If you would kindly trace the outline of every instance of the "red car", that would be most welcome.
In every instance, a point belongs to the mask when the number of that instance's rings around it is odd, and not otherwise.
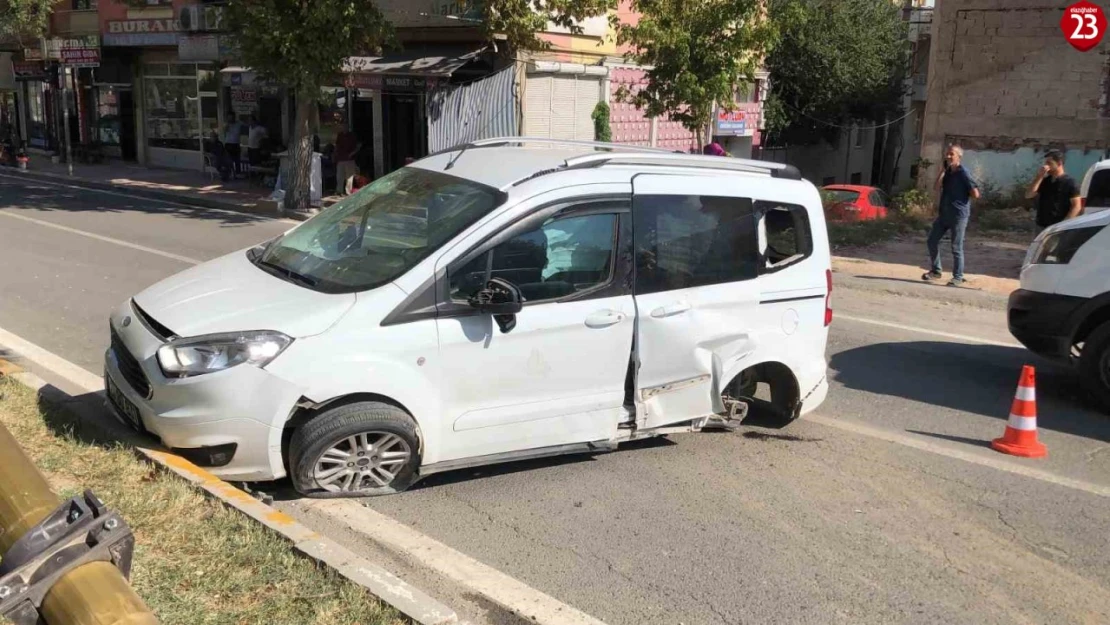
[[[880,189],[874,187],[857,185],[830,185],[822,187],[821,192],[827,219],[831,221],[860,221],[882,219],[887,218],[888,204],[886,196]]]

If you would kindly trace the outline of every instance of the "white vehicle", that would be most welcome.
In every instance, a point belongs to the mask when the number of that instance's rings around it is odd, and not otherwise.
[[[1052,359],[1075,366],[1085,387],[1103,410],[1110,413],[1110,279],[1110,227],[1110,211],[1101,211],[1064,221],[1045,229],[1035,240],[1028,251],[1021,273],[1020,289],[1011,294],[1008,307],[1009,331],[1030,350]]]
[[[423,475],[463,467],[551,455],[611,451],[624,441],[710,427],[734,428],[750,409],[790,419],[817,407],[827,395],[825,354],[831,286],[830,255],[820,196],[793,168],[773,163],[625,148],[617,145],[518,139],[485,140],[435,155],[392,173],[270,242],[205,263],[154,285],[120,306],[111,316],[112,345],[106,355],[106,387],[118,416],[159,437],[167,447],[231,480],[269,480],[289,475],[296,489],[308,495],[374,495],[401,491]],[[769,386],[769,401],[753,399],[760,382]]]
[[[1087,214],[1102,211],[1110,208],[1110,159],[1097,162],[1088,169],[1081,184],[1081,198]]]

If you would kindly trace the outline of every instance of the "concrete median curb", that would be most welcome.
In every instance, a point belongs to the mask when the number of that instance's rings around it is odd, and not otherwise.
[[[176,474],[225,504],[239,511],[287,539],[296,551],[334,570],[421,625],[443,625],[460,622],[456,612],[424,592],[408,584],[396,576],[343,546],[301,524],[288,515],[262,502],[185,459],[165,452],[136,445],[135,450],[148,461]],[[57,409],[68,411],[82,422],[115,438],[119,432],[113,425],[84,418],[81,410],[91,408],[86,402],[79,402],[36,375],[4,359],[0,359],[0,377],[9,377],[39,394],[42,400]],[[102,396],[103,389],[86,389]]]

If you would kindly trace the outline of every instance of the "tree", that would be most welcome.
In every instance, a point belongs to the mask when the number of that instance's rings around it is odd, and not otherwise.
[[[797,144],[833,138],[841,131],[837,126],[850,124],[854,120],[881,121],[902,109],[903,81],[909,50],[906,26],[899,6],[890,0],[769,0],[769,15],[782,31],[782,39],[765,62],[770,73],[770,96],[765,103],[766,127],[775,142]]]
[[[49,24],[49,18],[56,0],[0,0],[0,40],[4,39],[13,38],[22,42],[43,37]]]
[[[546,31],[549,22],[567,29],[573,34],[581,33],[580,21],[604,14],[617,8],[617,0],[488,0],[480,4],[483,31],[492,42],[504,41],[510,53],[517,50],[541,50],[549,48],[549,43],[540,38],[537,34]]]
[[[285,202],[286,207],[301,209],[308,206],[312,157],[311,121],[323,87],[338,80],[344,58],[362,53],[375,53],[394,42],[392,27],[373,3],[363,0],[230,0],[226,6],[225,24],[235,40],[242,62],[263,78],[271,79],[291,90],[296,96],[296,118],[292,151],[292,164]]]
[[[777,27],[765,17],[764,0],[633,0],[632,8],[640,13],[639,23],[618,25],[618,43],[631,45],[634,50],[625,56],[638,64],[650,67],[645,87],[635,92],[621,91],[620,97],[642,109],[648,117],[667,115],[698,135],[699,142],[713,115],[716,103],[731,111],[738,90],[750,88],[765,56],[777,42]]]

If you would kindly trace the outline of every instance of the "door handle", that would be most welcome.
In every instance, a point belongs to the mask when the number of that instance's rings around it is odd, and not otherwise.
[[[621,322],[625,317],[624,313],[611,310],[602,310],[593,313],[588,316],[585,321],[586,326],[592,328],[602,328],[614,325]]]
[[[656,308],[649,314],[654,318],[663,318],[680,314],[689,310],[692,306],[686,301],[679,301],[668,305]]]

